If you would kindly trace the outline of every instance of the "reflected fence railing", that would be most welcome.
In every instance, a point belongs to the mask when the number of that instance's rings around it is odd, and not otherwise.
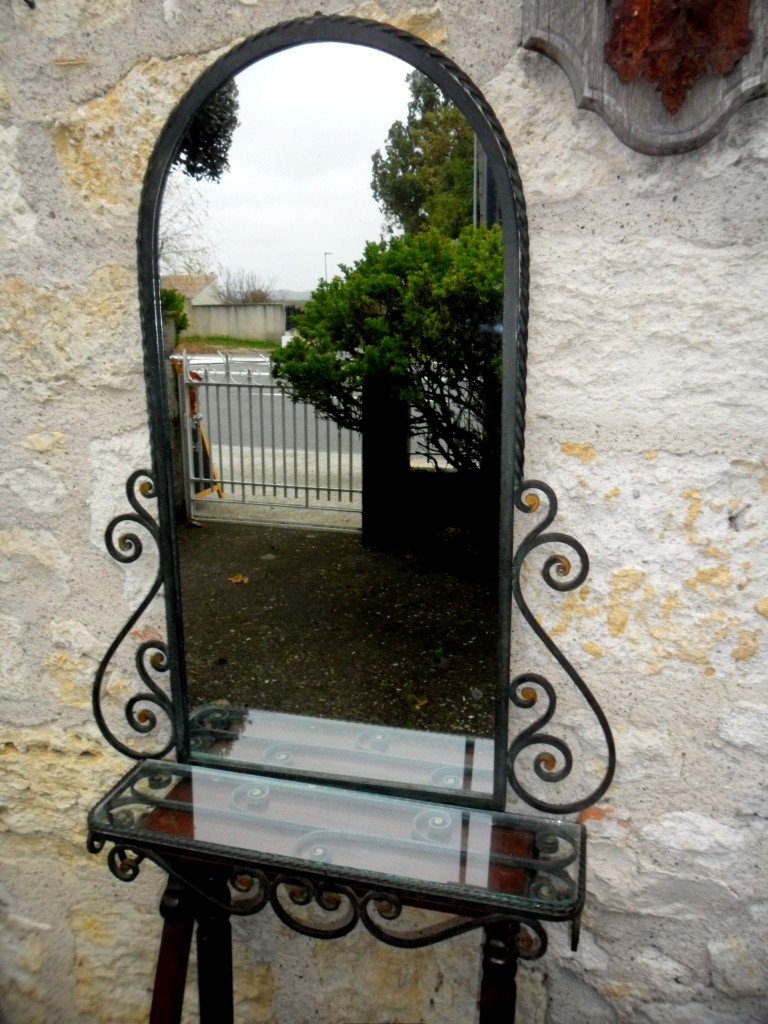
[[[254,512],[260,520],[291,521],[331,526],[358,527],[362,509],[362,434],[340,427],[320,415],[310,404],[297,403],[272,379],[268,356],[235,357],[224,354],[196,356],[185,351],[170,358],[177,375],[184,487],[188,518],[244,519]],[[447,462],[426,437],[410,438],[410,465],[448,468]]]
[[[185,352],[172,360],[177,373],[185,491],[189,518],[231,518],[231,510],[222,506],[238,505],[247,516],[247,510],[276,510],[278,519],[292,510],[351,513],[359,518],[362,506],[362,450],[360,433],[340,428],[321,416],[310,404],[294,403],[289,395],[271,379],[268,357],[196,357]]]

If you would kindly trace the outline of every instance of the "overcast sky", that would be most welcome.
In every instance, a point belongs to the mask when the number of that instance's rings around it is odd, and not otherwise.
[[[375,50],[346,44],[315,43],[289,49],[260,61],[237,76],[240,125],[235,132],[229,158],[230,168],[218,183],[203,182],[194,189],[206,199],[208,234],[215,252],[215,262],[226,268],[253,270],[263,278],[274,279],[275,289],[312,290],[324,273],[324,252],[328,250],[328,275],[332,277],[338,263],[350,263],[360,256],[365,242],[380,238],[384,220],[371,192],[371,155],[383,145],[391,123],[405,118],[409,96],[405,77],[411,66]]]

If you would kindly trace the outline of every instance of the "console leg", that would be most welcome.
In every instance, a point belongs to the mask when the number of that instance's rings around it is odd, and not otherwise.
[[[164,919],[162,936],[156,970],[149,1024],[180,1024],[194,921],[192,901],[189,891],[177,881],[170,879],[160,902],[160,912]]]
[[[200,1024],[233,1024],[233,988],[231,926],[229,914],[206,900],[201,899],[198,904],[197,920],[198,979],[200,1012]],[[217,886],[223,899],[229,897],[225,884]],[[215,880],[211,880],[214,892]]]
[[[483,949],[479,1024],[514,1024],[516,997],[516,975],[518,954],[516,940],[520,925],[513,922],[489,925],[484,928],[485,938]]]

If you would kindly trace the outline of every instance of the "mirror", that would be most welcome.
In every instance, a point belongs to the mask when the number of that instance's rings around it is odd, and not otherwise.
[[[219,271],[207,304],[187,309],[193,321],[162,370],[167,389],[163,412],[168,518],[182,491],[190,523],[168,524],[174,573],[165,577],[180,642],[174,666],[192,760],[389,789],[440,791],[454,801],[498,802],[507,696],[511,525],[510,324],[516,325],[515,233],[509,231],[511,200],[499,186],[498,134],[443,67],[425,75],[395,54],[337,39],[279,48],[236,73],[240,124],[232,136],[228,172],[204,187]],[[226,61],[193,104],[195,89],[176,114],[176,140],[165,156],[178,154],[179,129],[225,82]],[[214,290],[241,268],[267,286],[236,305]],[[392,36],[388,49],[409,50]]]

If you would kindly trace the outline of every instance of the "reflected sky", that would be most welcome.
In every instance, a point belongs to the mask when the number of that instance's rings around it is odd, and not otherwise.
[[[245,268],[275,282],[276,289],[313,290],[324,273],[324,252],[329,251],[328,272],[331,277],[338,263],[350,263],[359,257],[366,241],[380,238],[384,220],[371,192],[371,156],[383,146],[391,123],[406,116],[409,94],[405,76],[413,69],[402,61],[369,48],[335,43],[317,43],[292,48],[258,62],[238,75],[240,125],[235,133],[229,159],[231,169],[217,182],[193,183],[189,193],[199,195],[208,208],[208,234],[215,253],[213,262],[229,269]]]

